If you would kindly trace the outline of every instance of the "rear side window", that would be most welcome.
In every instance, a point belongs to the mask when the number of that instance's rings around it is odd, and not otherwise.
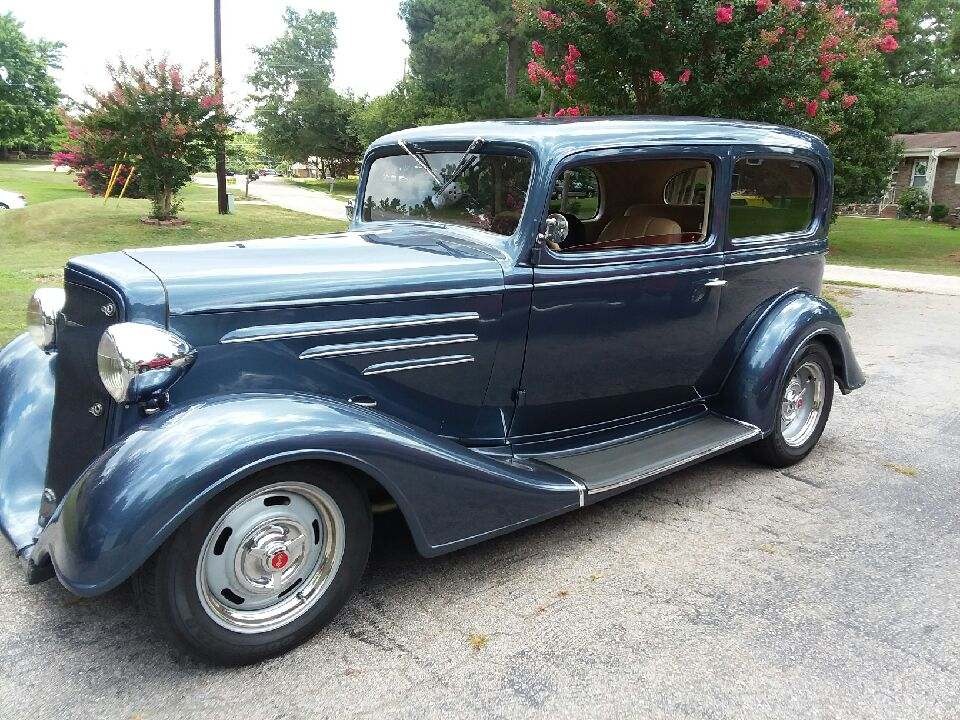
[[[815,198],[815,180],[812,168],[804,163],[788,159],[751,157],[738,159],[735,166],[729,213],[729,234],[731,238],[743,238],[796,232],[805,230],[812,223]]]

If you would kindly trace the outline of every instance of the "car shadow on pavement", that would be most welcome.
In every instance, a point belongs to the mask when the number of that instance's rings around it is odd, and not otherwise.
[[[523,583],[523,577],[539,578],[545,563],[564,559],[562,554],[576,550],[576,543],[599,532],[616,538],[625,525],[659,512],[669,513],[671,504],[697,505],[700,495],[713,493],[725,482],[758,467],[738,452],[668,476],[593,505],[437,558],[422,558],[399,512],[394,511],[377,516],[371,558],[357,595],[340,615],[312,641],[294,652],[310,654],[318,652],[317,644],[338,635],[364,642],[363,616],[372,606],[376,615],[389,606],[390,624],[398,627],[417,619],[403,615],[421,612],[420,594],[435,591],[450,597],[493,569],[508,567],[513,582]],[[24,619],[18,635],[40,645],[55,642],[57,663],[68,669],[72,663],[90,664],[91,652],[101,674],[125,673],[129,692],[144,672],[146,680],[161,665],[166,674],[188,673],[202,668],[215,669],[178,651],[165,641],[137,608],[129,582],[97,598],[78,598],[54,580],[22,590],[33,595],[26,603],[38,610]],[[140,671],[129,675],[132,666],[140,666]]]

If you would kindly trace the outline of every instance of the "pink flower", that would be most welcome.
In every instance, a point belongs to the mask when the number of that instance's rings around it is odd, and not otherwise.
[[[678,82],[682,84],[686,84],[690,81],[692,74],[691,69],[684,69],[680,74],[678,78]]]
[[[578,75],[574,72],[567,72],[564,77],[564,81],[568,88],[574,88],[578,81]]]
[[[568,44],[567,54],[565,58],[567,62],[572,64],[581,58],[581,53],[577,47],[572,44]]]
[[[772,0],[756,0],[756,11],[761,14],[769,10],[772,6]]]
[[[535,57],[543,57],[545,53],[545,49],[543,45],[538,41],[534,40],[531,44],[531,51]]]
[[[180,69],[176,65],[171,69],[169,74],[172,88],[179,93],[182,87],[182,78]]]
[[[552,31],[557,30],[562,26],[563,22],[562,18],[557,14],[545,9],[540,8],[537,13],[540,23],[548,30]]]
[[[890,32],[898,32],[899,28],[898,20],[893,17],[884,19],[883,24],[884,29]]]
[[[895,51],[899,48],[899,44],[896,39],[891,35],[887,34],[877,42],[877,47],[880,52],[887,53],[891,53]]]
[[[619,18],[616,12],[612,9],[608,9],[605,14],[605,18],[608,25],[614,25],[618,22]]]
[[[219,105],[221,103],[221,99],[219,95],[206,95],[200,100],[200,105],[202,109],[207,110]]]
[[[858,95],[844,94],[841,100],[841,104],[844,109],[848,109],[858,102]]]
[[[820,49],[823,51],[827,51],[835,49],[840,43],[840,38],[836,35],[832,34],[823,39],[820,45]]]
[[[653,8],[655,4],[654,0],[638,0],[638,4],[644,17],[649,17]]]
[[[830,99],[830,94],[829,90],[825,89],[822,89],[818,94],[820,99],[826,101]]]
[[[576,117],[580,116],[581,114],[580,108],[577,106],[572,106],[567,109],[568,115]]]
[[[820,77],[823,82],[827,82],[832,78],[833,72],[829,67],[825,67],[821,70]]]
[[[805,111],[808,116],[812,118],[816,116],[818,112],[819,108],[819,103],[815,98],[806,102],[805,107]]]
[[[771,65],[771,61],[768,55],[764,54],[757,60],[755,64],[757,68],[762,69],[766,69]]]
[[[789,110],[792,110],[796,108],[796,102],[792,99],[784,97],[780,99],[785,108]]]
[[[879,0],[879,6],[880,14],[885,16],[898,14],[899,10],[897,0]]]
[[[665,82],[666,78],[663,72],[659,70],[655,69],[650,71],[649,76],[652,83],[656,85],[661,85]]]
[[[801,0],[781,0],[780,3],[783,8],[790,12],[798,11],[802,6]]]
[[[796,32],[796,40],[800,41],[804,40],[807,34],[807,28],[803,27],[799,27]]]
[[[729,24],[733,21],[734,11],[731,5],[722,4],[717,6],[715,13],[715,19],[717,24]]]

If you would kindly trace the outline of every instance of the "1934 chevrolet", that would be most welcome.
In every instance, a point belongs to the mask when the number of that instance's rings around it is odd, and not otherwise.
[[[191,652],[220,663],[245,663],[283,652],[314,634],[345,604],[363,572],[371,544],[372,508],[398,506],[420,551],[427,557],[445,553],[597,501],[742,445],[773,467],[798,462],[817,444],[831,408],[835,381],[845,394],[865,383],[841,320],[820,291],[832,190],[832,161],[821,140],[792,129],[732,121],[681,118],[624,118],[476,123],[416,129],[384,137],[368,148],[349,231],[338,234],[120,252],[73,259],[65,269],[65,290],[39,290],[29,304],[30,331],[0,353],[0,524],[33,583],[54,575],[74,594],[96,596],[133,577],[134,593],[168,636]]]

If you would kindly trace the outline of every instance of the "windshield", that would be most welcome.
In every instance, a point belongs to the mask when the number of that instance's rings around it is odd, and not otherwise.
[[[515,155],[444,153],[423,153],[419,156],[438,178],[433,177],[417,159],[407,154],[379,158],[371,164],[364,192],[362,218],[367,221],[416,219],[428,220],[481,229],[503,235],[512,235],[518,226],[530,181],[532,162],[529,158]]]

